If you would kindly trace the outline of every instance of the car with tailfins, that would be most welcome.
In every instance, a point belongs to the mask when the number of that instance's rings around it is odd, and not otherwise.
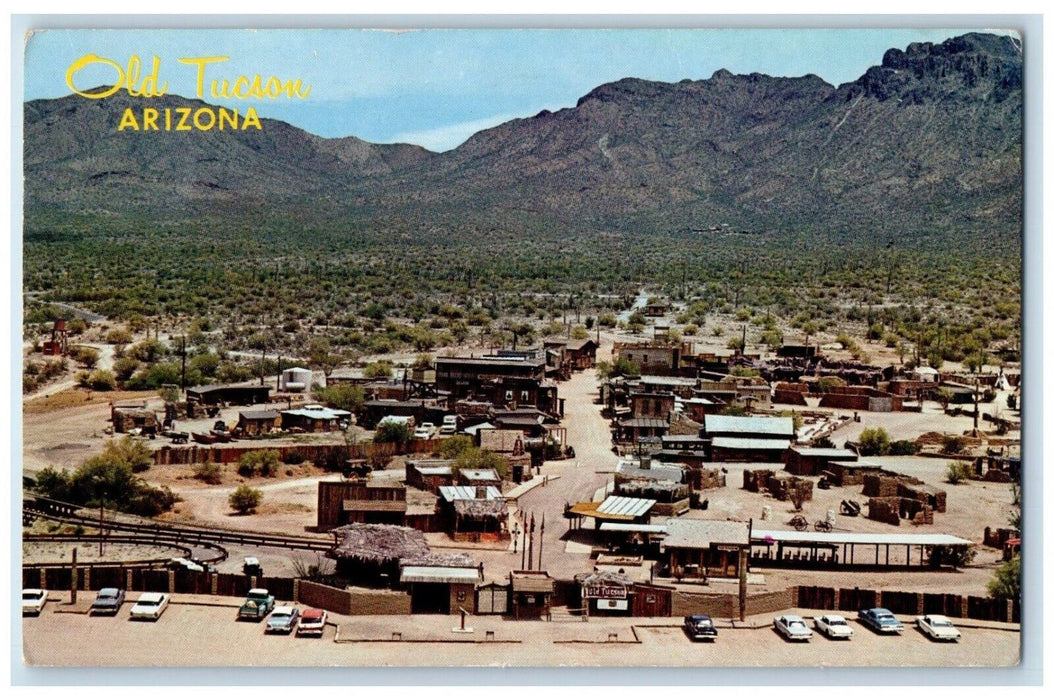
[[[825,614],[815,618],[815,628],[826,637],[830,639],[851,639],[854,633],[853,630],[843,616],[835,614]]]
[[[296,634],[299,636],[322,636],[327,620],[327,611],[317,608],[308,608],[303,611],[298,622]]]
[[[812,632],[801,616],[793,614],[785,614],[774,619],[774,629],[789,641],[809,641],[812,636]]]
[[[170,594],[148,592],[141,595],[130,610],[130,619],[158,620],[167,607],[170,601]]]
[[[48,591],[43,589],[22,589],[22,615],[40,615],[47,601]]]
[[[961,633],[946,616],[935,614],[928,614],[916,618],[916,624],[919,630],[931,639],[935,641],[958,641],[961,637]]]
[[[279,633],[290,634],[295,628],[300,615],[298,607],[288,606],[277,606],[273,611],[265,626],[265,633]]]
[[[859,616],[860,621],[877,633],[884,634],[899,634],[904,630],[904,626],[893,614],[890,610],[883,608],[868,608],[860,611]]]

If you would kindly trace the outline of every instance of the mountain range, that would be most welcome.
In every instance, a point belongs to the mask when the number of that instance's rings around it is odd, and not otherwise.
[[[91,213],[161,219],[272,208],[291,214],[311,211],[336,221],[381,222],[397,219],[424,228],[436,222],[529,233],[540,228],[635,232],[821,230],[849,235],[924,236],[956,232],[979,236],[1020,237],[1022,225],[1022,53],[1017,40],[1004,36],[969,34],[937,44],[921,43],[887,51],[881,62],[852,82],[834,87],[815,75],[787,78],[717,72],[708,79],[667,83],[628,78],[596,87],[570,108],[514,120],[477,133],[453,150],[435,154],[415,145],[375,145],[356,138],[324,139],[280,121],[263,119],[263,130],[118,133],[116,127],[126,107],[141,109],[143,102],[123,94],[92,101],[75,96],[24,104],[24,163],[27,231],[42,212]],[[201,107],[204,103],[171,95],[149,101],[154,108]]]

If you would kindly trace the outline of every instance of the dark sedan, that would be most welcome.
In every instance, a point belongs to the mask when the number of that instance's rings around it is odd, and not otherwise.
[[[91,607],[91,614],[111,614],[116,615],[125,601],[126,593],[125,589],[111,588],[103,588],[98,593]]]
[[[714,641],[719,634],[710,616],[700,614],[686,616],[684,619],[683,627],[688,636],[694,640]]]

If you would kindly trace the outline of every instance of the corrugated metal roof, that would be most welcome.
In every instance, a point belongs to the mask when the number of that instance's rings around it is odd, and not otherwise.
[[[601,504],[596,510],[600,514],[612,516],[619,516],[635,518],[645,514],[655,505],[656,500],[652,499],[643,499],[610,495]]]
[[[737,449],[768,450],[784,450],[790,445],[790,441],[786,439],[764,438],[745,438],[723,437],[714,437],[712,443],[712,448]]]
[[[452,466],[435,466],[431,467],[417,467],[416,470],[421,476],[437,476],[452,475],[453,471]]]
[[[789,417],[763,416],[739,416],[705,415],[704,420],[705,431],[710,434],[719,433],[766,433],[776,435],[794,435],[793,419]]]
[[[634,532],[660,534],[665,533],[666,529],[665,525],[640,524],[626,523],[603,523],[599,526],[601,531],[623,532]]]
[[[652,428],[668,428],[669,424],[667,421],[653,418],[635,418],[622,421],[618,424],[623,427]]]
[[[850,450],[841,448],[820,448],[812,447],[792,446],[791,450],[802,456],[819,457],[844,458],[854,458],[858,455]]]
[[[971,541],[947,534],[899,533],[832,533],[762,530],[754,529],[751,534],[751,541],[756,542],[780,542],[810,544],[832,544],[895,545],[917,545],[928,546],[947,545],[951,546],[973,544]]]
[[[450,502],[457,500],[477,500],[477,487],[473,486],[440,486],[439,488],[441,497]],[[495,486],[485,486],[486,500],[502,499],[502,494]]]
[[[279,414],[277,410],[259,410],[253,411],[244,411],[239,413],[240,418],[243,418],[247,420],[276,420]]]
[[[283,411],[281,415],[292,415],[301,416],[317,420],[336,420],[350,417],[350,412],[344,410],[327,408],[313,409],[301,408],[303,409],[296,409]]]
[[[480,579],[479,568],[445,567],[411,566],[404,566],[401,570],[400,581],[404,583],[475,583]]]
[[[679,518],[672,518],[665,523],[667,535],[663,545],[668,548],[708,548],[713,544],[723,544],[747,546],[750,540],[750,526],[748,522],[710,520]]]

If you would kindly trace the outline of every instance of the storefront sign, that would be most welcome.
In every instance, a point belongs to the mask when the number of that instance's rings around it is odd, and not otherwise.
[[[584,597],[588,599],[596,598],[619,599],[625,599],[629,596],[626,587],[621,586],[603,585],[593,585],[584,587]]]

